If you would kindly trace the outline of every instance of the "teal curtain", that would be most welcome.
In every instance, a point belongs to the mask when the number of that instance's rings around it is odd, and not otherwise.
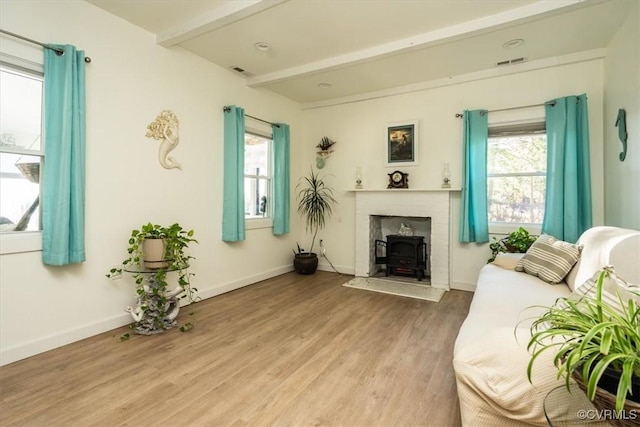
[[[289,192],[290,182],[290,132],[289,125],[285,124],[276,124],[272,126],[273,136],[273,163],[274,167],[273,182],[273,202],[274,206],[273,221],[273,235],[279,235],[287,234],[289,232],[290,212],[290,196]]]
[[[489,241],[487,206],[487,150],[488,128],[488,114],[486,110],[476,110],[472,111],[466,110],[463,115],[464,126],[463,135],[463,178],[459,238],[459,242],[474,242],[483,243]]]
[[[545,106],[545,115],[547,138],[547,174],[545,208],[542,231],[564,241],[575,242],[584,231],[592,226],[592,211],[588,119],[587,96],[584,94],[579,96],[571,96],[560,98],[547,102]]]
[[[222,240],[228,242],[243,241],[245,237],[244,194],[244,144],[245,122],[244,111],[241,107],[232,106],[225,108],[224,119],[224,168]]]
[[[44,49],[44,105],[43,120],[44,162],[42,178],[42,258],[44,263],[50,265],[62,265],[85,262],[85,162],[86,130],[85,72],[84,53],[69,45],[54,45],[58,49],[64,50],[64,54],[59,56],[52,49]]]

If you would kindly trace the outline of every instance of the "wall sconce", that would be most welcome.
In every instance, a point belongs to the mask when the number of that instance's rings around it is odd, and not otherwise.
[[[330,156],[333,151],[331,148],[336,142],[332,140],[325,136],[321,139],[320,143],[316,147],[318,148],[316,160],[316,165],[320,170],[324,167],[326,163],[326,159]]]

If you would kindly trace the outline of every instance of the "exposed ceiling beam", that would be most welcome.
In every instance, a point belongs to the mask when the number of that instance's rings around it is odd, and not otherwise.
[[[161,33],[156,34],[156,42],[165,47],[169,47],[173,46],[211,31],[218,29],[265,10],[283,2],[287,0],[248,0],[242,1],[232,0],[219,7]]]
[[[426,81],[385,89],[337,98],[333,98],[324,100],[302,103],[300,107],[304,110],[351,103],[422,91],[465,83],[538,70],[601,59],[606,56],[606,48],[599,48],[555,57],[546,58],[502,68],[498,67],[459,75]]]
[[[503,28],[516,23],[520,23],[595,3],[595,0],[562,0],[560,1],[540,1],[517,8],[474,20],[373,47],[278,71],[248,78],[247,85],[251,87],[259,87],[290,79],[332,70],[417,49],[421,49]]]

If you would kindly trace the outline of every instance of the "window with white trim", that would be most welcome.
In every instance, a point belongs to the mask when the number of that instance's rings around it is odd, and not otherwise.
[[[244,153],[245,158],[244,175],[244,203],[245,219],[249,219],[268,218],[272,217],[271,201],[272,187],[272,135],[263,135],[252,132],[245,132],[245,148]]]
[[[2,63],[0,67],[0,232],[36,231],[41,229],[40,211],[39,206],[40,198],[41,170],[44,160],[42,141],[42,106],[43,74]]]
[[[541,225],[544,215],[546,183],[546,156],[547,146],[545,126],[544,122],[489,127],[487,166],[488,218],[490,225],[502,225]]]

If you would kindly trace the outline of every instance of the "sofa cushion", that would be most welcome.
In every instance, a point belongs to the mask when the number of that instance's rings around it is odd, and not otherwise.
[[[530,334],[530,323],[544,311],[541,307],[551,305],[558,297],[571,295],[569,288],[563,284],[551,286],[536,277],[499,267],[489,263],[481,269],[475,293],[466,319],[459,331],[454,350],[454,365],[461,405],[461,414],[463,425],[484,426],[544,425],[545,421],[542,406],[545,394],[554,387],[563,384],[563,379],[557,379],[557,369],[553,366],[551,354],[543,354],[533,373],[533,384],[528,382],[526,370],[531,356],[526,349]]]
[[[458,348],[458,353],[453,361],[456,377],[458,392],[462,400],[468,401],[478,396],[478,404],[466,414],[462,413],[464,426],[507,426],[518,425],[516,421],[532,425],[545,425],[543,405],[545,395],[550,390],[565,383],[562,378],[557,379],[557,370],[553,365],[552,354],[541,354],[532,372],[532,383],[527,379],[527,365],[531,357],[525,347],[530,336],[528,328],[496,327],[477,337],[474,343],[463,348]],[[476,414],[482,406],[489,406],[492,413],[498,414],[500,418],[513,420],[510,422],[494,422],[481,423]]]
[[[517,264],[520,260],[524,254],[518,253],[498,253],[492,264],[499,267],[510,270],[514,270]]]
[[[554,284],[560,283],[567,275],[578,260],[581,248],[577,245],[562,241],[548,235],[543,234],[535,241],[515,267],[516,271],[523,272],[538,277],[546,282]]]

